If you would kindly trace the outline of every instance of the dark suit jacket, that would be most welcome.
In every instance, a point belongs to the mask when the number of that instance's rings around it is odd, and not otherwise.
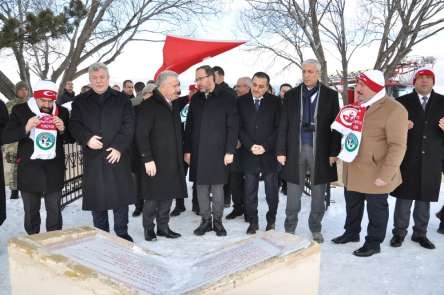
[[[238,98],[237,103],[239,116],[240,130],[239,136],[242,144],[240,155],[240,162],[244,173],[271,173],[277,171],[276,148],[275,150],[280,117],[280,109],[281,105],[280,101],[276,96],[266,93],[261,101],[258,111],[255,107],[252,94],[250,93]],[[266,152],[261,155],[255,155],[251,152],[251,148],[254,144],[261,145],[265,148]]]

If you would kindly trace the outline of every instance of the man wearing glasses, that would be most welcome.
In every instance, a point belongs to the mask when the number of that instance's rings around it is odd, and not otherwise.
[[[217,236],[225,236],[227,233],[222,224],[222,220],[224,205],[224,193],[223,186],[228,180],[229,165],[233,162],[233,156],[236,146],[238,134],[238,121],[235,98],[234,94],[216,85],[213,69],[206,65],[196,69],[196,82],[199,92],[192,97],[188,113],[185,131],[184,159],[190,166],[190,181],[196,182],[198,200],[202,222],[193,234],[201,236],[214,229]],[[212,198],[212,209],[211,206],[210,193]]]

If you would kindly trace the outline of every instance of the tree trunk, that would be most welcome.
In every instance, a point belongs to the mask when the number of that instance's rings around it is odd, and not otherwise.
[[[1,93],[9,100],[15,98],[15,86],[9,78],[0,70],[0,93]]]

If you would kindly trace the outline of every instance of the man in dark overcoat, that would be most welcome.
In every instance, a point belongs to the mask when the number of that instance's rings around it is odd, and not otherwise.
[[[251,91],[247,94],[238,98],[237,103],[239,118],[239,135],[242,146],[240,152],[240,161],[244,174],[245,200],[245,206],[247,213],[247,217],[250,224],[247,230],[247,234],[255,234],[259,228],[258,217],[258,188],[261,173],[264,180],[266,199],[269,209],[266,216],[267,223],[266,230],[270,230],[275,228],[276,215],[279,201],[279,194],[277,170],[278,164],[276,157],[276,142],[279,125],[281,103],[277,97],[267,92],[270,82],[269,76],[263,72],[257,72],[252,79],[252,86]]]
[[[228,166],[232,163],[238,136],[238,121],[235,98],[234,94],[215,84],[214,73],[210,66],[202,66],[196,69],[196,83],[200,91],[192,97],[188,113],[186,125],[184,148],[185,153],[184,160],[190,164],[190,181],[196,181],[198,200],[202,222],[194,232],[197,235],[203,235],[207,232],[212,230],[212,215],[213,219],[214,230],[218,236],[226,236],[226,231],[222,223],[224,204],[224,192],[223,187],[228,179]],[[210,207],[210,193],[212,197],[212,211]]]
[[[18,172],[18,188],[21,192],[25,217],[24,226],[27,233],[31,235],[39,233],[41,224],[40,213],[41,199],[44,198],[46,211],[46,231],[62,230],[62,219],[60,203],[64,184],[65,166],[65,157],[63,145],[64,141],[71,141],[67,127],[69,119],[69,113],[67,109],[56,105],[57,89],[55,83],[48,81],[40,81],[34,88],[33,96],[27,103],[19,104],[13,107],[9,120],[2,134],[3,143],[9,143],[18,142],[17,158]],[[35,135],[36,127],[41,128],[42,116],[51,116],[56,129],[56,137],[48,133],[41,133],[42,137]],[[49,150],[54,149],[55,155],[47,158],[35,155],[35,142],[44,136],[47,136],[48,140],[43,150]]]
[[[5,183],[4,177],[3,160],[3,154],[1,150],[0,151],[0,225],[2,225],[6,218],[6,204]],[[0,138],[1,136],[9,118],[8,112],[5,103],[2,101],[0,101]]]
[[[405,108],[408,112],[409,126],[406,154],[401,165],[402,184],[391,194],[397,198],[395,206],[393,236],[390,246],[397,247],[401,246],[407,233],[410,219],[411,208],[414,201],[413,215],[414,225],[411,239],[427,249],[435,249],[434,245],[426,236],[428,223],[430,218],[430,202],[438,202],[442,176],[442,156],[444,152],[444,96],[440,95],[433,91],[435,80],[434,72],[428,68],[421,68],[415,73],[413,83],[415,87],[412,93],[402,96],[397,99]]]
[[[131,176],[130,147],[132,143],[135,125],[134,112],[130,101],[121,93],[109,88],[109,74],[106,65],[99,62],[90,66],[89,71],[90,84],[92,89],[78,96],[73,102],[70,125],[70,130],[75,139],[83,148],[83,175],[82,179],[83,197],[83,209],[92,211],[94,226],[105,231],[109,231],[108,210],[113,210],[114,216],[114,230],[119,237],[132,241],[132,239],[128,234],[128,205],[135,203],[136,199],[133,181]]]
[[[182,139],[182,130],[178,108],[174,108],[172,102],[177,99],[180,92],[180,86],[177,73],[170,71],[166,71],[159,74],[156,83],[158,87],[153,92],[153,96],[141,104],[137,114],[136,135],[136,141],[144,167],[145,173],[141,175],[142,193],[145,199],[143,214],[143,225],[146,240],[152,241],[157,239],[154,229],[154,219],[156,219],[157,227],[157,235],[169,238],[177,238],[181,235],[169,229],[169,214],[173,199],[182,198],[186,195],[186,187],[183,160]]]
[[[304,180],[308,172],[311,179],[311,209],[309,219],[309,227],[315,241],[322,243],[323,239],[321,232],[321,223],[325,210],[324,197],[327,184],[337,180],[336,158],[340,150],[340,135],[329,128],[339,111],[338,93],[319,82],[321,67],[317,60],[306,60],[303,64],[302,74],[304,82],[297,87],[290,90],[285,94],[282,110],[280,127],[277,144],[277,158],[283,167],[282,179],[287,181],[287,202],[285,228],[286,233],[294,233],[298,222],[298,214],[301,208],[301,197],[304,187]]]

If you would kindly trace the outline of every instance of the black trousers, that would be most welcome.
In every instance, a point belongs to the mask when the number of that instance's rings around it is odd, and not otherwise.
[[[128,233],[128,206],[125,207],[113,209],[114,221],[114,230],[117,235],[124,235]],[[108,232],[110,231],[109,227],[108,214],[108,210],[100,211],[94,211],[93,209],[92,213],[93,219],[93,223],[95,227]]]
[[[155,218],[157,225],[157,230],[164,231],[168,229],[169,215],[172,203],[172,199],[167,200],[145,200],[143,212],[143,225],[145,229],[154,229],[155,224],[154,223]]]
[[[44,197],[45,206],[47,214],[46,223],[46,230],[49,231],[59,230],[62,229],[62,219],[60,201],[62,193],[59,191],[47,194],[43,193],[37,193],[25,192],[21,191],[22,196],[24,211],[24,225],[26,232],[30,235],[39,233],[40,231],[41,220],[40,215],[41,198]]]
[[[235,210],[242,212],[244,212],[245,195],[244,188],[244,176],[243,172],[231,172],[230,179],[230,187],[232,196],[233,206]]]
[[[258,189],[260,177],[260,173],[256,174],[244,174],[245,188],[245,206],[248,219],[249,223],[258,223]],[[263,175],[264,179],[266,199],[269,209],[266,216],[267,223],[273,223],[275,222],[278,205],[279,201],[278,184],[278,180],[277,173],[271,173]]]
[[[135,208],[141,210],[143,207],[144,202],[144,198],[142,195],[140,187],[140,181],[141,177],[140,173],[142,172],[138,171],[140,172],[133,172],[132,175],[133,180],[135,187],[136,195],[137,199],[135,204]]]
[[[386,233],[389,214],[389,209],[387,201],[388,194],[368,194],[344,190],[345,194],[346,208],[345,234],[351,237],[359,237],[364,209],[365,201],[367,201],[367,212],[369,220],[367,231],[366,241],[365,244],[370,247],[376,249],[380,249],[380,244],[384,241]]]

